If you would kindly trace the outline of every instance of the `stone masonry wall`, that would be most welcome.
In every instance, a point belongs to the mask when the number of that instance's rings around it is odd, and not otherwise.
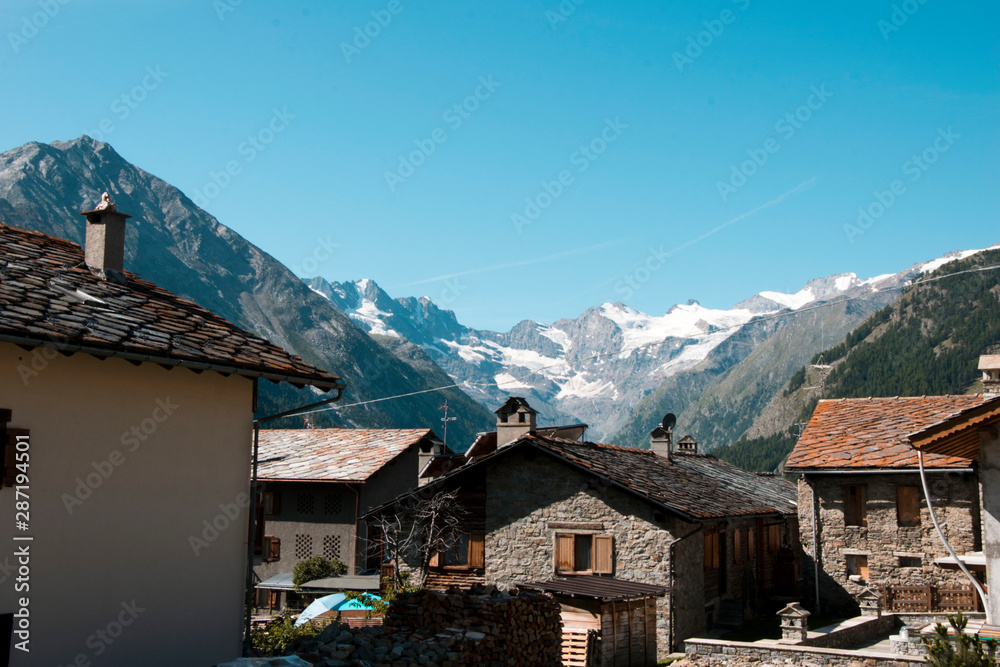
[[[613,536],[614,577],[622,579],[666,586],[671,586],[670,547],[676,536],[690,532],[694,525],[674,526],[674,518],[667,516],[655,516],[651,506],[613,487],[602,487],[591,477],[541,455],[531,457],[521,454],[490,470],[486,506],[486,583],[508,588],[517,583],[548,580],[555,576],[555,533],[599,534]],[[670,594],[657,599],[657,643],[660,660],[670,653]],[[701,581],[700,563],[695,571],[679,573],[678,578]]]
[[[753,663],[790,664],[817,667],[843,667],[854,664],[862,664],[866,667],[924,667],[927,661],[921,656],[898,656],[881,653],[789,645],[782,646],[775,644],[735,642],[711,639],[690,639],[685,644],[685,650],[690,657],[707,659],[709,663],[732,664],[740,660]]]
[[[920,496],[920,526],[898,526],[896,486],[920,486],[919,474],[815,475],[799,481],[799,520],[804,558],[805,597],[812,605],[814,596],[813,535],[813,498],[814,488],[820,500],[819,516],[820,592],[825,611],[850,611],[857,608],[856,597],[866,585],[939,586],[965,586],[969,583],[962,573],[943,570],[933,565],[934,559],[948,555],[935,532],[921,489]],[[959,473],[936,473],[927,475],[936,516],[953,548],[960,554],[981,548],[978,483],[973,475]],[[867,484],[867,526],[846,526],[844,518],[844,486]],[[849,579],[846,562],[851,555],[867,557],[869,580]],[[919,559],[920,566],[902,566],[901,558]]]

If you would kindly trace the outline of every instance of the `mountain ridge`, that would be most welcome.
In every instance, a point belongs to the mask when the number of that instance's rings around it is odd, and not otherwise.
[[[126,268],[285,348],[313,364],[343,377],[348,385],[341,403],[312,417],[318,425],[385,427],[425,427],[438,424],[438,403],[446,397],[462,419],[449,428],[458,442],[471,443],[476,432],[492,427],[490,412],[460,391],[451,390],[380,402],[370,402],[390,395],[435,389],[440,376],[408,363],[370,337],[326,299],[314,293],[278,261],[203,210],[177,188],[123,159],[110,145],[85,136],[72,141],[47,144],[34,142],[0,153],[0,219],[7,224],[41,232],[78,243],[83,242],[84,226],[78,213],[108,191],[121,210],[133,216],[126,228]],[[269,414],[316,401],[315,393],[286,386],[261,383],[260,414]],[[301,419],[288,419],[279,426],[303,426]]]
[[[565,318],[546,324],[525,319],[506,332],[479,330],[461,324],[452,311],[440,308],[427,297],[391,297],[370,278],[338,283],[319,277],[309,280],[310,289],[326,297],[367,332],[399,337],[419,345],[455,382],[462,382],[471,396],[487,406],[499,404],[509,393],[523,394],[548,422],[582,421],[591,425],[589,437],[629,446],[641,445],[657,412],[673,411],[681,415],[679,426],[711,441],[708,446],[734,441],[752,426],[752,421],[801,364],[832,340],[839,340],[866,317],[896,296],[895,289],[930,269],[983,250],[963,250],[914,265],[898,272],[863,279],[852,273],[838,273],[810,280],[794,295],[764,290],[725,310],[704,308],[696,301],[673,305],[661,316],[648,315],[623,304],[608,302],[589,308],[574,319]],[[784,341],[784,347],[804,346],[801,351],[777,352],[778,342],[767,348],[781,366],[776,375],[762,352],[754,355],[755,370],[729,370],[750,355],[751,351],[716,351],[726,341],[742,332],[744,346],[762,344],[781,329],[757,321],[777,314],[795,320],[811,306],[846,299],[846,305],[837,307],[840,320],[813,316],[816,332],[805,324],[794,328],[809,343]],[[720,411],[731,412],[727,391],[760,394],[736,401],[747,416],[721,429],[706,426]],[[701,402],[688,417],[682,413],[693,402]],[[699,387],[703,396],[690,396],[690,387]],[[692,378],[705,371],[712,382]],[[741,382],[732,379],[741,373],[753,375]],[[677,389],[681,379],[689,383],[688,390]],[[714,355],[725,362],[705,362]],[[869,307],[855,303],[868,300]]]

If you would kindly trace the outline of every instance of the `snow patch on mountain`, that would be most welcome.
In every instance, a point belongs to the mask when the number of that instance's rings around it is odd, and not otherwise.
[[[903,285],[921,275],[981,250],[956,251],[894,274],[885,274],[862,280],[854,273],[840,273],[812,280],[793,294],[765,290],[727,309],[706,308],[694,301],[673,306],[662,315],[650,315],[620,303],[606,303],[588,310],[574,320],[564,319],[549,325],[525,320],[506,332],[479,331],[460,324],[452,311],[440,309],[427,297],[392,298],[370,279],[331,284],[318,277],[309,286],[329,299],[368,332],[404,338],[422,347],[455,382],[466,382],[471,396],[492,410],[510,393],[524,396],[551,422],[569,417],[591,424],[590,436],[598,440],[622,424],[626,412],[669,377],[697,366],[725,341],[757,317],[798,310],[817,303],[843,297],[854,298]]]
[[[743,325],[755,315],[747,309],[721,310],[704,308],[696,302],[683,305],[675,305],[665,315],[658,317],[651,316],[618,303],[605,303],[600,308],[601,314],[616,324],[622,330],[623,336],[622,356],[626,357],[636,348],[674,338],[700,338],[712,330],[720,328],[735,328]]]
[[[922,274],[930,273],[936,270],[942,266],[950,262],[963,259],[983,251],[987,249],[980,249],[976,250],[954,251],[940,258],[919,264],[918,265],[918,271]],[[995,244],[992,248],[997,248]]]
[[[597,380],[589,381],[581,374],[570,377],[568,381],[561,386],[560,390],[556,395],[556,399],[564,399],[568,397],[585,398],[593,398],[602,397],[610,395],[613,399],[617,397],[618,392],[613,382]]]

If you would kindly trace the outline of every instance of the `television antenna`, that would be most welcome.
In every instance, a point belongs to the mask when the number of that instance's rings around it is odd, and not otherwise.
[[[449,404],[446,399],[445,402],[438,407],[444,410],[444,417],[440,418],[443,423],[443,443],[445,448],[447,448],[447,434],[448,422],[457,420],[458,418],[453,416],[451,417],[448,416]]]

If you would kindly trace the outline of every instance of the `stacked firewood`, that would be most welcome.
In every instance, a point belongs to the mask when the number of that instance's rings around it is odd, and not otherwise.
[[[560,607],[550,595],[523,591],[502,592],[490,586],[472,588],[466,591],[452,589],[443,594],[425,590],[402,595],[395,600],[384,622],[385,627],[427,633],[460,635],[464,638],[463,665],[544,665],[560,663],[561,643]]]
[[[315,638],[296,642],[290,651],[310,664],[323,665],[366,665],[382,667],[403,667],[407,665],[439,665],[443,667],[477,666],[490,667],[523,666],[555,666],[561,664],[561,626],[559,605],[550,595],[533,592],[501,592],[492,587],[475,587],[465,591],[453,589],[446,593],[423,591],[402,594],[393,601],[385,617],[383,626],[352,628],[334,623]]]

